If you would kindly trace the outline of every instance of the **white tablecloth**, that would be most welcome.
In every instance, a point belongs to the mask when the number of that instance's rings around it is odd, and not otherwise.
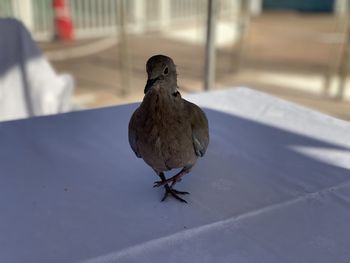
[[[187,205],[170,198],[160,203],[164,190],[152,188],[153,181],[158,179],[153,172],[141,159],[137,159],[127,143],[127,124],[136,104],[0,123],[0,262],[46,262],[81,262],[90,263],[113,262],[224,262],[254,263],[309,262],[350,262],[350,124],[248,89],[241,89],[202,93],[189,98],[214,110],[206,109],[210,125],[211,142],[205,157],[199,160],[192,173],[184,178],[177,189],[190,191]]]

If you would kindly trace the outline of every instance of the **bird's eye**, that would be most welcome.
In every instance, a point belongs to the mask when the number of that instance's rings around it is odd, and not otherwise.
[[[164,75],[167,75],[169,70],[168,71],[168,67],[165,67],[164,72],[163,70]]]

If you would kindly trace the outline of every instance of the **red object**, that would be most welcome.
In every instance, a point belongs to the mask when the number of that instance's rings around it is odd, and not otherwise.
[[[55,37],[56,37],[61,40],[68,41],[73,40],[74,38],[74,29],[72,20],[70,16],[69,8],[66,0],[53,0],[53,6],[55,17]]]

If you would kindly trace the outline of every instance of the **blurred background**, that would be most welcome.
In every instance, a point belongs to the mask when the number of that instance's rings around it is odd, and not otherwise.
[[[350,24],[349,19],[350,1],[344,0],[164,0],[0,0],[0,18],[12,17],[20,20],[31,34],[34,40],[57,73],[68,73],[72,78],[74,83],[73,102],[74,108],[89,108],[119,104],[142,100],[144,86],[146,81],[145,64],[149,57],[156,54],[166,54],[174,59],[178,70],[178,83],[182,93],[200,92],[206,88],[212,90],[243,86],[266,92],[271,94],[346,120],[350,120],[350,93],[348,73],[350,69]],[[209,73],[213,83],[205,84],[209,72],[205,70],[208,56],[214,72]]]

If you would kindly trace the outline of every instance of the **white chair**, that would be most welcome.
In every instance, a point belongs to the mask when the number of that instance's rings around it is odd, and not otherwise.
[[[0,117],[0,121],[16,119],[44,115],[61,113],[71,110],[70,100],[74,87],[73,79],[69,74],[57,75],[52,67],[42,53],[37,45],[33,40],[30,34],[23,24],[17,20],[13,19],[0,19]]]

